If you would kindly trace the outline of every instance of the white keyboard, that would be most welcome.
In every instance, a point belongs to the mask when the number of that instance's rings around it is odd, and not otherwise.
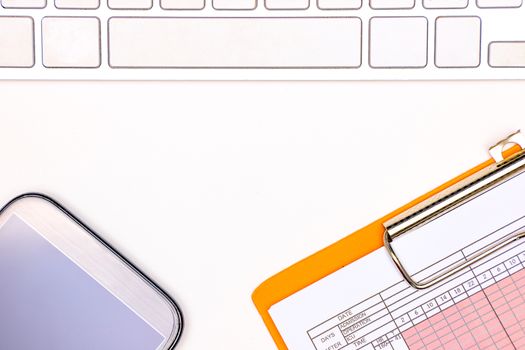
[[[0,0],[0,79],[100,79],[104,80],[269,79],[396,80],[446,79],[525,79],[525,4],[520,0]]]

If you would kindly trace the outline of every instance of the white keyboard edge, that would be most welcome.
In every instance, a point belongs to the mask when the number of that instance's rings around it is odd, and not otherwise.
[[[514,22],[521,20],[525,23],[525,3],[520,9],[480,9],[475,4],[475,0],[471,0],[468,9],[454,10],[443,9],[435,10],[424,9],[420,0],[415,8],[410,10],[374,10],[366,6],[359,10],[339,10],[327,11],[318,9],[313,0],[309,9],[304,11],[269,11],[260,3],[256,10],[246,11],[215,11],[207,0],[205,10],[195,11],[167,11],[161,9],[157,0],[152,10],[110,10],[103,0],[100,8],[96,10],[63,10],[54,8],[53,0],[49,0],[47,8],[39,10],[11,9],[0,8],[0,16],[29,16],[35,19],[35,66],[31,68],[0,68],[0,80],[147,80],[167,81],[172,80],[291,80],[390,81],[431,80],[520,80],[525,79],[525,68],[493,68],[488,65],[488,44],[495,41],[525,41],[525,25],[513,28],[500,28],[507,25],[505,19],[507,14],[513,18]],[[342,17],[356,16],[361,18],[363,25],[363,41],[362,64],[359,68],[233,68],[109,68],[108,63],[108,19],[115,17],[238,17],[246,18],[268,17]],[[428,18],[428,34],[429,40],[428,63],[426,68],[371,68],[368,63],[368,25],[371,17],[399,17],[408,16],[412,17],[421,16]],[[75,16],[98,17],[101,22],[101,56],[102,64],[100,68],[46,68],[42,66],[41,44],[41,19],[50,16],[70,17]],[[481,52],[481,64],[479,68],[437,68],[434,63],[434,49],[435,19],[444,16],[478,16],[482,18],[483,30]],[[513,34],[507,35],[510,30]]]

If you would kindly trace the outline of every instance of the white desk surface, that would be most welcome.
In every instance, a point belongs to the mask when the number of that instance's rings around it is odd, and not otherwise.
[[[222,82],[131,82],[0,82],[2,168],[0,202],[5,202],[22,192],[41,191],[57,199],[146,272],[181,304],[187,324],[179,349],[236,349],[267,350],[275,347],[251,301],[251,294],[260,282],[289,265],[326,246],[489,157],[485,150],[494,142],[525,125],[524,96],[525,82],[322,83]]]

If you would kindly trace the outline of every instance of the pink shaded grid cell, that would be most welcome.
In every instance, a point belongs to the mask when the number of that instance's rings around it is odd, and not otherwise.
[[[444,342],[444,347],[439,348],[441,349],[446,348],[446,349],[457,350],[463,350],[459,343],[456,339],[453,340],[449,342],[445,343]]]
[[[439,348],[441,345],[442,344],[438,341],[434,342],[425,347],[425,350],[434,350],[439,349]]]
[[[471,334],[468,332],[458,336],[459,343],[460,343],[463,348],[467,348],[467,349],[472,347],[478,343],[474,337],[475,334]]]
[[[433,334],[427,337],[423,338],[425,345],[428,345],[440,340],[436,334]]]
[[[486,338],[486,339],[482,341],[478,344],[481,349],[485,349],[490,348],[494,346],[494,344],[493,340],[489,337]]]
[[[423,338],[431,337],[436,335],[433,329],[430,326],[420,331],[419,335]]]
[[[485,325],[481,325],[473,329],[472,330],[473,334],[475,335],[476,339],[483,340],[490,338],[490,334],[488,330],[486,329]]]
[[[456,340],[456,338],[453,333],[451,328],[447,327],[447,329],[448,333],[441,337],[438,336],[442,344],[446,343],[451,342],[451,341]]]
[[[412,336],[417,334],[417,332],[415,328],[413,327],[408,329],[403,333],[405,337],[409,338],[412,337]]]

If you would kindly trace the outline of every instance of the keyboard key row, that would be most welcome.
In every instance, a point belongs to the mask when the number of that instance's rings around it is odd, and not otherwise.
[[[153,8],[153,0],[107,0],[108,8],[118,10],[148,10]],[[356,10],[362,8],[364,0],[317,0],[318,7],[323,10]],[[205,6],[205,0],[160,0],[160,7],[166,10],[202,10]],[[310,0],[264,0],[265,8],[272,10],[303,10],[309,8]],[[257,6],[257,0],[211,0],[214,8],[220,10],[254,10]],[[368,0],[371,8],[377,10],[400,9],[411,9],[415,7],[417,0]],[[422,0],[423,7],[430,9],[458,9],[467,8],[470,0]],[[95,9],[99,8],[101,0],[54,0],[55,6],[59,9]],[[478,8],[520,8],[523,4],[523,0],[475,0]],[[8,8],[33,8],[38,9],[45,8],[48,0],[0,0],[3,7]]]
[[[115,17],[109,20],[108,48],[109,64],[112,68],[320,68],[358,68],[362,66],[362,21],[355,17],[323,18],[166,18]],[[375,17],[370,20],[369,31],[369,67],[374,68],[423,68],[428,65],[429,57],[428,20],[424,17]],[[42,21],[42,65],[48,68],[96,68],[101,66],[101,23],[97,17],[44,17]],[[474,17],[440,17],[435,21],[434,63],[437,68],[475,68],[481,65],[481,18]],[[0,67],[31,67],[35,65],[35,44],[33,19],[29,17],[0,17]],[[488,62],[490,67],[525,67],[525,41],[517,42],[494,42],[490,44]]]

